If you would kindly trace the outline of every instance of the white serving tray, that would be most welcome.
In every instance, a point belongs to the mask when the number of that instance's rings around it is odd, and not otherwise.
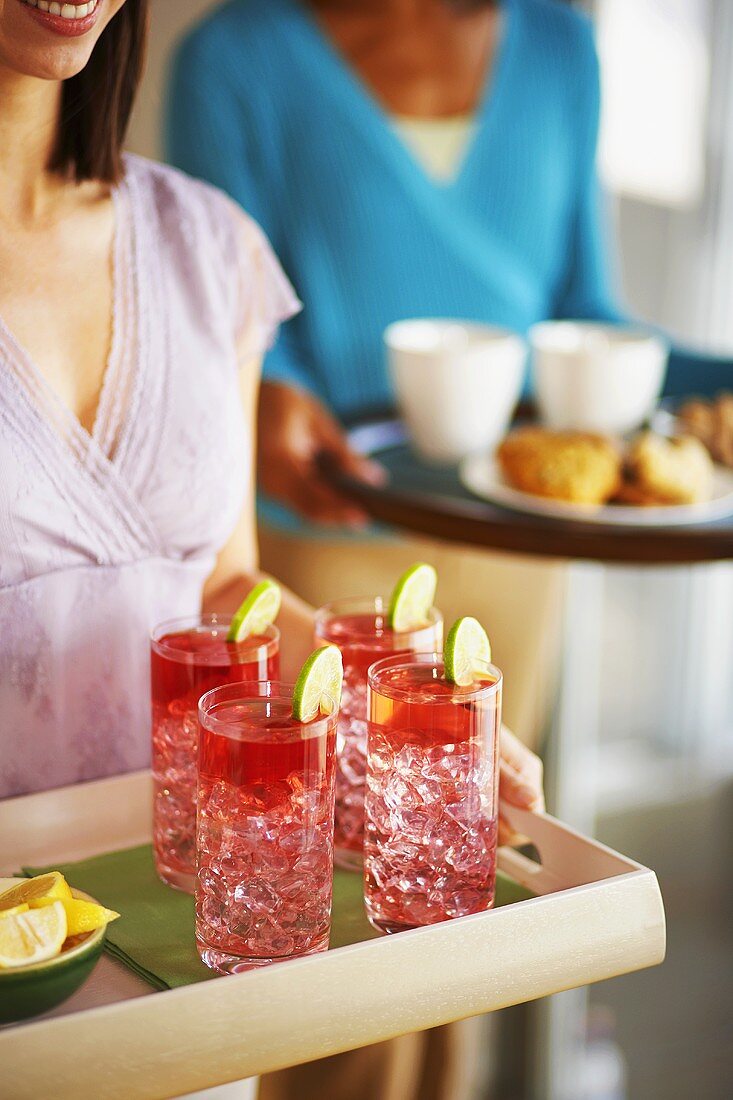
[[[83,988],[62,1006],[42,1018],[0,1028],[0,1095],[17,1100],[48,1094],[59,1100],[85,1094],[99,1100],[163,1100],[519,1003],[659,963],[665,952],[664,911],[655,873],[582,836],[551,817],[511,811],[512,824],[532,839],[542,856],[542,867],[508,848],[501,851],[499,866],[538,897],[426,928],[358,942],[316,956],[165,992],[156,992],[106,955]],[[0,874],[11,874],[24,865],[62,863],[150,840],[151,780],[146,772],[0,802]]]

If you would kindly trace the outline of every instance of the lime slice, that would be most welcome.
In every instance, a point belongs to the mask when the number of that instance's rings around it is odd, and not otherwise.
[[[228,642],[240,642],[253,635],[260,634],[275,621],[281,605],[281,590],[274,581],[266,579],[257,584],[249,593],[233,617],[227,637]]]
[[[325,645],[312,653],[304,663],[293,690],[293,716],[297,721],[305,723],[312,721],[320,714],[328,715],[339,708],[343,674],[343,663],[340,650],[335,645]]]
[[[478,620],[472,617],[461,617],[453,624],[446,638],[444,648],[445,679],[459,686],[469,686],[477,679],[482,679],[480,674],[484,671],[483,666],[491,661],[491,648],[488,636]]]
[[[437,573],[431,565],[423,563],[416,563],[403,573],[393,589],[388,612],[388,626],[395,632],[404,632],[417,629],[427,625],[429,613],[434,601],[437,582]]]

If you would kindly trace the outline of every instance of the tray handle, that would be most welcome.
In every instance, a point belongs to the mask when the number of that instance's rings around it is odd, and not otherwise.
[[[540,858],[539,864],[511,848],[504,847],[499,850],[499,867],[529,889],[538,894],[550,893],[645,869],[641,865],[582,835],[547,813],[534,813],[504,804],[501,811],[508,823],[519,833],[529,838],[538,850]]]

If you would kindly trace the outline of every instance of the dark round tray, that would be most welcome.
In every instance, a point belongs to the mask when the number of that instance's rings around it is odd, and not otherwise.
[[[692,563],[733,559],[733,516],[688,526],[652,527],[626,527],[536,516],[522,513],[480,500],[462,486],[456,467],[432,467],[422,462],[410,448],[401,422],[393,415],[382,414],[350,426],[349,437],[354,448],[375,458],[387,468],[391,480],[378,490],[337,474],[333,479],[377,521],[430,536],[499,550],[534,555],[599,561],[652,564]]]

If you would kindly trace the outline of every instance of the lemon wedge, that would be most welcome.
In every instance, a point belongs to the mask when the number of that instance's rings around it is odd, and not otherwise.
[[[63,875],[57,871],[51,871],[30,879],[24,880],[0,894],[0,911],[7,910],[40,898],[61,899],[72,899],[71,891]]]
[[[26,912],[30,909],[28,903],[24,903],[13,907],[0,911],[0,919],[10,916],[13,916],[19,913]]]
[[[58,899],[65,910],[67,921],[67,936],[73,936],[88,933],[96,930],[118,918],[120,914],[94,902],[74,898],[69,899]],[[30,901],[29,905],[31,910],[39,910],[55,904],[56,900],[49,898],[40,898]]]
[[[50,904],[39,909],[11,913],[7,910],[0,913],[0,969],[16,968],[47,960],[58,955],[67,936],[67,919],[62,901],[51,899]]]

